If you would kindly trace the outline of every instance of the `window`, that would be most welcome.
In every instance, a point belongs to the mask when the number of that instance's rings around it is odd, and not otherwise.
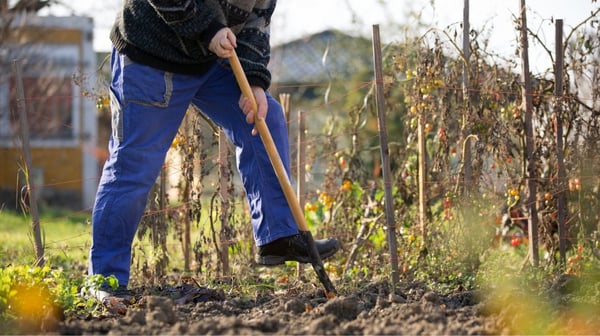
[[[23,78],[24,95],[30,136],[32,140],[69,140],[74,138],[73,126],[73,91],[70,77],[54,77],[48,76],[46,77],[27,77]],[[10,90],[10,126],[12,134],[18,134],[20,127],[16,83],[15,78],[12,77],[9,84]]]

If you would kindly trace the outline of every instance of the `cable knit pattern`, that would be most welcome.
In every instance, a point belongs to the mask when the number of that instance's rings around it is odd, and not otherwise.
[[[237,53],[251,85],[257,85],[266,89],[270,86],[271,76],[267,68],[270,56],[270,43],[269,24],[276,5],[276,0],[124,0],[122,10],[118,13],[111,32],[111,40],[116,49],[136,62],[152,66],[167,71],[186,74],[201,74],[209,68],[218,57],[208,50],[208,44],[216,32],[225,26],[231,28],[236,35],[238,44]]]

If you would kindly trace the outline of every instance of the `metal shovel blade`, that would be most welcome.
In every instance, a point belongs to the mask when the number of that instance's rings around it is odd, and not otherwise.
[[[337,292],[327,274],[325,271],[323,262],[322,261],[311,232],[309,231],[300,231],[300,236],[304,239],[306,243],[309,248],[308,252],[313,268],[317,275],[319,280],[323,285],[325,289],[327,297],[336,296]]]

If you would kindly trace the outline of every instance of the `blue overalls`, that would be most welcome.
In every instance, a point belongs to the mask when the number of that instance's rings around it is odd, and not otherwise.
[[[132,243],[145,208],[148,194],[160,172],[167,152],[176,134],[190,103],[196,106],[215,123],[219,125],[236,148],[237,167],[245,189],[251,214],[251,221],[256,245],[261,246],[279,238],[297,234],[298,229],[260,137],[251,135],[253,125],[246,123],[244,115],[238,105],[240,91],[232,71],[223,64],[224,60],[218,61],[203,75],[186,75],[167,72],[137,63],[113,50],[111,61],[112,79],[110,87],[111,93],[112,133],[109,143],[109,157],[104,166],[92,215],[92,245],[90,251],[89,274],[115,275],[121,285],[127,285],[129,281]],[[266,92],[269,106],[266,121],[285,168],[289,175],[289,147],[284,116],[280,104]]]

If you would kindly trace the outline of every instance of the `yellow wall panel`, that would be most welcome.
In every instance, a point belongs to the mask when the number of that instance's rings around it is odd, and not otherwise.
[[[9,43],[28,44],[34,43],[45,44],[77,44],[81,43],[82,35],[81,31],[73,29],[50,28],[22,27],[19,29],[10,31],[7,39]]]
[[[34,148],[31,150],[32,158],[32,166],[35,168],[41,168],[43,172],[44,187],[60,190],[76,190],[80,191],[82,186],[82,157],[80,148]],[[0,148],[0,188],[13,189],[16,187],[17,183],[19,167],[23,165],[23,159],[20,149],[10,148]]]

